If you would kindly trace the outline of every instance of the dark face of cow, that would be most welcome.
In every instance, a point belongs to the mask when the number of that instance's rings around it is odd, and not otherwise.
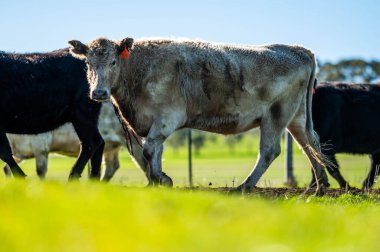
[[[110,90],[113,84],[120,74],[120,61],[121,61],[128,57],[129,50],[132,48],[133,43],[133,39],[127,38],[118,43],[112,41],[104,38],[100,38],[91,42],[87,45],[75,40],[68,42],[72,47],[70,50],[71,54],[76,57],[82,59],[86,59],[87,67],[87,76],[90,86],[90,98],[94,100],[101,101],[109,100],[110,96]]]

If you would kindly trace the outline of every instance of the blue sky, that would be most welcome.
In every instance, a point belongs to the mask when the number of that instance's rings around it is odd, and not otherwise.
[[[335,61],[342,58],[359,57],[366,59],[380,59],[380,0],[321,0],[317,1],[291,0],[245,1],[241,0],[217,1],[212,0],[174,1],[167,0],[157,1],[54,1],[0,1],[0,50],[18,52],[48,51],[68,46],[67,40],[78,39],[85,43],[101,35],[112,39],[151,37],[179,37],[240,44],[264,44],[271,43],[300,44],[312,49],[322,61],[329,60]]]

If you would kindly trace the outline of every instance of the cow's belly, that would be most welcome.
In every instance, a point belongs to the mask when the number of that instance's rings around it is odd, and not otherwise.
[[[19,159],[25,159],[34,157],[41,153],[48,153],[52,139],[51,132],[41,134],[33,135],[23,135],[7,134],[8,139],[12,148],[13,155]]]
[[[53,131],[52,132],[53,137],[51,147],[51,151],[60,154],[68,156],[77,156],[80,150],[80,142],[72,124],[68,123],[58,128]]]
[[[19,134],[37,134],[47,132],[57,128],[69,120],[68,116],[57,117],[51,116],[35,116],[31,115],[26,117],[20,117],[14,116],[11,118],[6,118],[0,123],[1,127],[4,131],[8,133]]]
[[[251,93],[247,91],[238,93],[238,95],[227,98],[215,96],[213,100],[203,101],[203,104],[195,109],[191,107],[186,110],[192,113],[187,117],[192,117],[187,121],[189,122],[187,126],[191,128],[195,128],[206,131],[225,134],[235,134],[244,132],[259,126],[262,118],[267,112],[270,106],[278,97],[277,91],[275,95],[267,95],[267,100],[263,101],[259,96],[258,91],[254,90]]]
[[[216,133],[225,134],[235,134],[244,132],[257,127],[260,125],[261,120],[263,113],[263,109],[257,108],[256,109],[246,110],[230,110],[230,113],[221,113],[214,115],[204,115],[200,114],[189,119],[186,127],[199,129],[200,130]]]

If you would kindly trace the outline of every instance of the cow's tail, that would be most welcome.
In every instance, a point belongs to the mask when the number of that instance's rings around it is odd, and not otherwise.
[[[314,130],[313,122],[312,117],[312,100],[314,91],[317,84],[316,73],[316,69],[317,65],[314,55],[313,57],[313,68],[310,77],[307,90],[306,99],[306,134],[310,145],[306,147],[308,147],[315,160],[325,168],[328,166],[332,167],[336,166],[327,158],[327,156],[322,153],[318,134]],[[313,172],[316,173],[315,169],[313,167]]]
[[[316,62],[314,56],[313,57],[313,65],[312,70],[308,84],[307,92],[306,97],[306,128],[307,132],[315,133],[314,130],[312,116],[312,101],[313,91],[317,83],[316,74]],[[307,133],[309,142],[311,143],[310,138],[308,137],[312,137],[312,135],[308,134]]]

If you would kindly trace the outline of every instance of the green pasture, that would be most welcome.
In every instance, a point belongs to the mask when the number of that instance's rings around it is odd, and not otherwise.
[[[255,164],[258,148],[258,135],[254,133],[250,133],[232,149],[225,143],[226,137],[218,135],[214,141],[207,141],[205,145],[198,154],[193,153],[193,180],[195,186],[209,187],[211,182],[211,187],[237,186],[250,172]],[[172,148],[168,146],[164,150],[163,165],[163,169],[167,174],[173,178],[175,186],[182,187],[188,185],[188,156],[187,146],[183,146],[178,148]],[[354,186],[360,187],[368,172],[370,163],[368,156],[364,156],[340,154],[338,160],[341,166],[341,171],[345,178]],[[125,148],[120,153],[120,162],[121,166],[111,183],[114,184],[120,184],[125,186],[140,187],[146,185],[146,179],[140,169],[136,167]],[[70,158],[51,154],[49,157],[49,168],[47,176],[47,180],[51,180],[66,181],[71,167],[75,163],[75,158]],[[269,187],[274,186],[278,187],[284,185],[284,148],[282,148],[282,153],[272,164],[259,182],[258,186],[265,187]],[[296,144],[294,144],[294,170],[299,186],[306,186],[309,182],[311,174],[310,166],[306,158]],[[24,171],[28,174],[28,179],[36,179],[35,164],[34,159],[23,161],[20,165]],[[331,187],[339,187],[334,179],[330,178]],[[83,173],[83,180],[86,180],[87,170]]]
[[[180,189],[148,188],[128,188],[124,186],[85,182],[79,183],[53,182],[49,181],[42,183],[36,180],[22,181],[6,181],[1,178],[0,195],[0,213],[2,217],[0,227],[0,251],[153,251],[338,251],[379,251],[378,232],[380,228],[379,213],[379,196],[367,195],[359,196],[345,195],[338,198],[286,197],[271,200],[252,196],[233,195],[214,192],[194,191]]]
[[[47,180],[40,182],[35,174],[34,160],[25,161],[20,165],[29,176],[26,180],[22,181],[0,177],[0,251],[186,251],[374,251],[379,251],[378,232],[380,228],[379,214],[380,196],[367,194],[357,195],[346,194],[337,198],[323,197],[283,195],[275,199],[264,198],[256,195],[243,195],[204,190],[183,188],[187,185],[187,155],[185,146],[174,150],[168,147],[165,152],[163,164],[165,172],[174,179],[175,189],[159,188],[144,188],[146,181],[141,171],[133,165],[125,149],[121,154],[121,167],[110,184],[89,182],[85,176],[78,182],[66,183],[69,170],[75,159],[51,155]],[[194,171],[194,185],[204,187],[214,187],[238,185],[250,171],[255,161],[257,152],[257,138],[245,139],[232,152],[223,143],[223,138],[218,138],[216,142],[210,143],[193,159]],[[342,166],[342,172],[352,185],[360,186],[368,170],[369,162],[367,157],[340,155],[339,160]],[[269,169],[258,186],[282,186],[284,175],[284,158],[282,154]],[[310,180],[310,168],[302,153],[295,149],[295,172],[300,185],[305,185]],[[332,186],[338,186],[331,178]]]

